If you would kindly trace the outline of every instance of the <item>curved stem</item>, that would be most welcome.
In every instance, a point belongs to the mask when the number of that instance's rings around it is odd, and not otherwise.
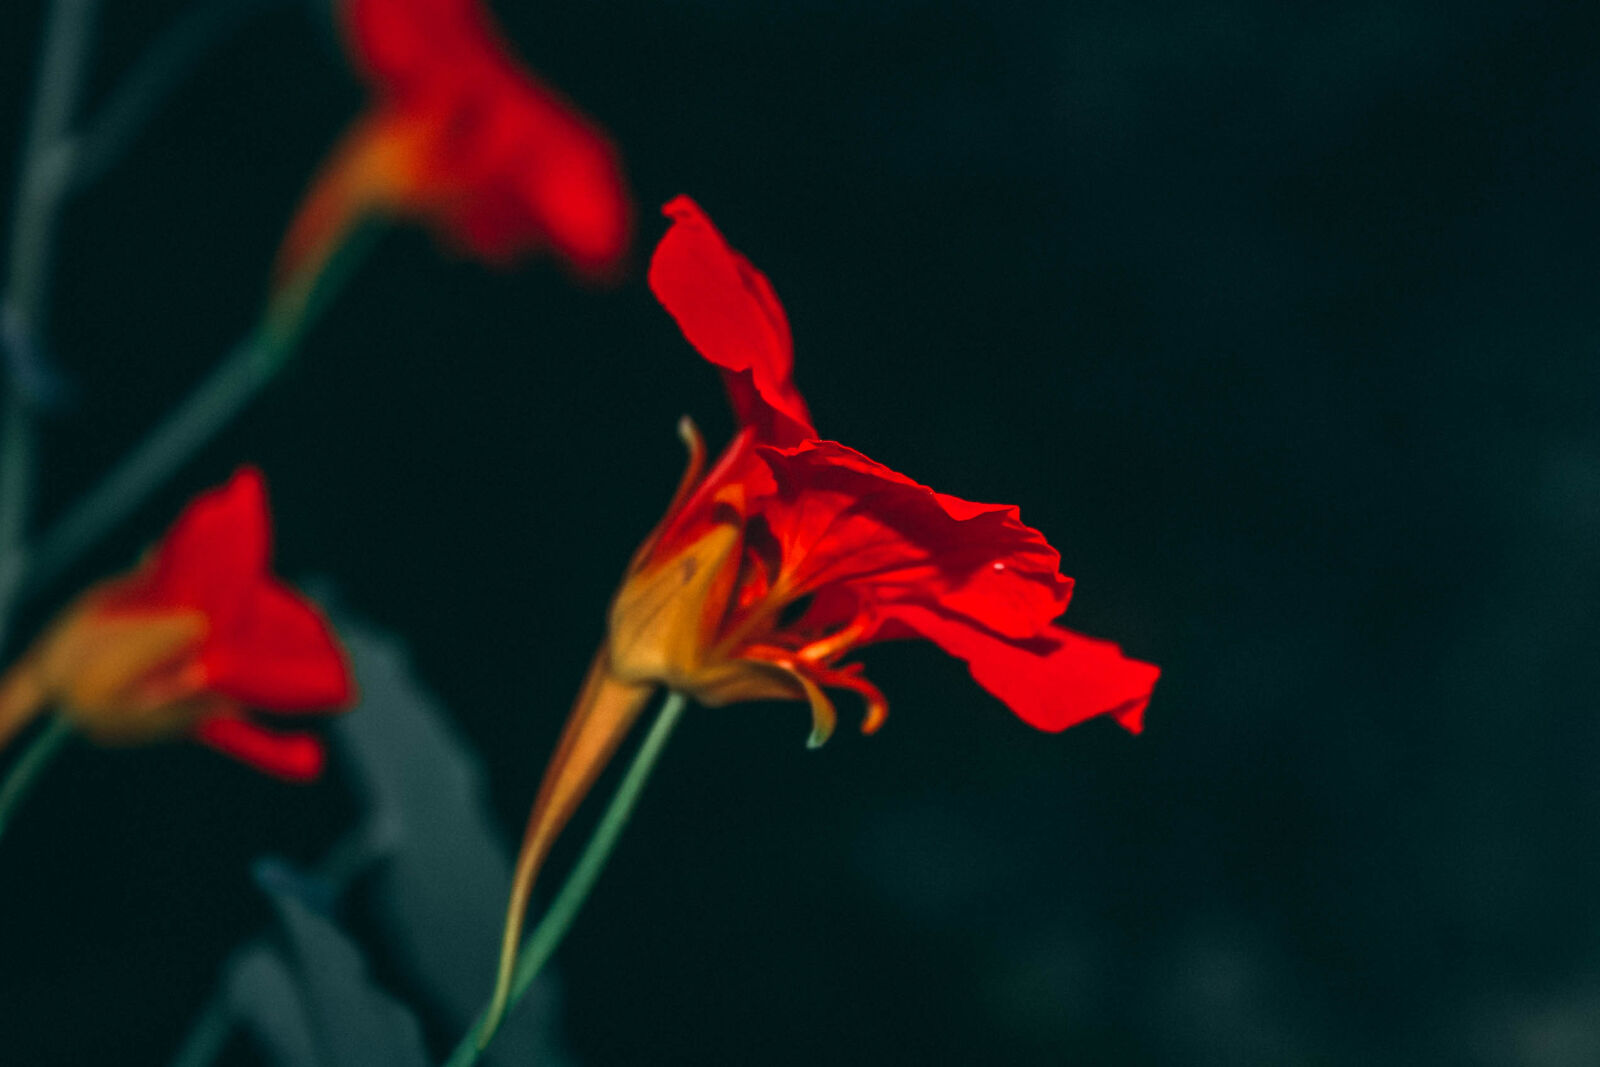
[[[644,787],[665,744],[687,704],[687,697],[674,691],[667,696],[617,790],[570,875],[521,949],[507,1002],[507,1010],[516,1005],[531,986],[541,968],[558,947],[603,868]],[[492,1037],[499,1020],[490,1020],[486,1010],[461,1040],[444,1067],[467,1067],[474,1064]]]
[[[232,1033],[233,1021],[225,996],[220,991],[210,998],[183,1038],[182,1044],[169,1062],[169,1067],[211,1067],[222,1053]]]
[[[106,533],[127,516],[221,430],[275,377],[295,350],[302,336],[368,251],[376,235],[375,227],[358,227],[308,292],[288,293],[268,308],[261,324],[229,352],[211,374],[60,519],[40,535],[25,576],[24,595],[36,592],[63,572]]]
[[[397,831],[391,820],[381,817],[369,819],[339,839],[308,874],[312,879],[328,887],[335,896],[342,896],[353,882],[378,862],[391,854]],[[235,1011],[229,1000],[225,981],[219,981],[210,998],[192,1022],[167,1067],[210,1067],[222,1053],[234,1029]],[[269,938],[263,934],[246,942],[230,959],[237,960],[265,951],[269,946]]]
[[[3,833],[15,809],[36,779],[72,735],[71,726],[59,715],[50,718],[18,758],[0,785],[0,838]]]
[[[141,56],[92,117],[76,140],[77,150],[69,181],[73,191],[89,185],[115,163],[162,102],[189,75],[208,51],[238,30],[251,16],[287,0],[202,0],[172,23]]]
[[[9,630],[11,609],[27,569],[25,534],[32,486],[36,432],[29,403],[15,382],[9,385],[4,405],[4,426],[0,438],[0,647],[4,647]]]
[[[56,220],[72,157],[64,142],[83,82],[82,74],[91,41],[98,0],[55,0],[48,16],[35,84],[33,108],[20,164],[9,251],[4,306],[8,329],[25,343],[37,337],[47,316],[49,280]],[[36,431],[32,403],[18,374],[10,374],[6,383],[3,436],[0,440],[0,644],[4,644],[11,608],[26,567],[25,542],[32,488]]]
[[[57,206],[66,188],[72,153],[64,147],[83,82],[83,70],[93,34],[94,16],[100,0],[55,0],[48,16],[34,88],[34,101],[19,169],[11,243],[8,255],[7,298],[28,332],[37,330],[47,299],[50,254]]]
[[[269,380],[283,353],[270,335],[258,330],[239,343],[205,381],[170,413],[87,494],[41,536],[26,579],[30,588],[45,584],[95,543],[105,530],[133,511],[149,492],[167,479],[185,460],[229,422]]]

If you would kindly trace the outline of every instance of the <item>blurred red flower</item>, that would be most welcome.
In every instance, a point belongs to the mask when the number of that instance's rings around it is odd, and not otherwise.
[[[319,271],[352,226],[368,213],[423,219],[449,244],[491,262],[502,263],[547,244],[583,275],[599,278],[615,270],[629,243],[632,208],[616,155],[605,136],[558,94],[531,75],[512,56],[480,0],[339,0],[337,6],[352,59],[372,88],[372,101],[328,158],[292,222],[279,256],[279,281]]]
[[[53,707],[85,735],[101,743],[129,745],[185,734],[272,775],[300,782],[318,777],[325,761],[322,743],[310,733],[278,733],[245,717],[247,708],[289,715],[339,710],[350,704],[354,688],[344,654],[319,610],[269,572],[270,522],[263,480],[258,471],[245,467],[221,487],[203,493],[186,507],[166,535],[133,572],[98,583],[64,611],[0,683],[0,743],[37,712]]]
[[[636,552],[610,610],[609,629],[541,784],[519,859],[502,972],[506,973],[527,892],[547,850],[656,687],[665,686],[711,706],[758,699],[802,699],[811,709],[813,746],[828,738],[837,717],[827,689],[854,691],[865,703],[864,732],[875,730],[888,714],[884,695],[845,656],[874,641],[923,637],[966,662],[975,680],[1035,728],[1056,731],[1102,715],[1137,733],[1159,670],[1122,654],[1116,645],[1068,631],[1053,622],[1065,610],[1073,583],[1059,572],[1059,553],[1010,506],[973,503],[929,489],[837,442],[817,439],[806,404],[792,380],[792,345],[786,317],[767,279],[727,243],[696,204],[682,196],[665,206],[674,223],[655,251],[649,274],[651,289],[701,355],[720,368],[741,429],[708,472],[699,435],[687,420],[680,426],[690,450],[689,467],[660,525]]]

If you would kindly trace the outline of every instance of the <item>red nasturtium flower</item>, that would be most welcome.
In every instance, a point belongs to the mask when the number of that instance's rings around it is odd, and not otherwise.
[[[1010,506],[972,503],[925,487],[841,444],[817,438],[806,404],[791,379],[792,347],[786,316],[766,278],[728,244],[694,202],[681,196],[664,209],[674,222],[653,255],[650,288],[700,354],[720,368],[741,429],[708,471],[699,434],[686,419],[680,426],[690,452],[689,466],[663,520],[634,555],[610,610],[609,629],[548,767],[528,825],[518,868],[501,968],[507,973],[532,879],[551,844],[656,687],[665,686],[713,707],[746,700],[793,699],[810,704],[813,746],[826,740],[836,720],[828,689],[850,690],[864,700],[866,733],[883,724],[888,702],[846,656],[870,642],[924,637],[967,663],[974,679],[1035,728],[1056,731],[1102,715],[1137,733],[1159,670],[1124,656],[1114,644],[1068,631],[1053,622],[1065,609],[1073,583],[1059,572],[1059,553]]]
[[[281,281],[318,272],[355,222],[373,213],[425,220],[447,243],[492,262],[504,262],[547,244],[583,274],[599,277],[613,271],[627,247],[631,226],[631,205],[614,150],[599,129],[514,60],[480,0],[335,0],[353,60],[371,86],[373,99],[327,160],[291,225],[276,270]]]
[[[292,715],[340,710],[351,702],[353,685],[344,654],[319,610],[269,572],[270,521],[261,473],[245,467],[224,485],[200,495],[185,508],[164,538],[132,572],[98,583],[67,608],[0,682],[0,744],[37,713],[53,708],[90,739],[107,744],[135,744],[186,735],[270,774],[300,782],[318,777],[325,761],[322,744],[312,733],[271,731],[246,716],[247,709]]]

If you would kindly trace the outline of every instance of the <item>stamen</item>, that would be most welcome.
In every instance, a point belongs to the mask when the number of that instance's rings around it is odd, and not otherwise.
[[[809,664],[820,666],[846,653],[865,633],[870,625],[869,619],[859,617],[854,621],[835,633],[819,639],[801,648],[797,654],[800,659]]]
[[[851,664],[843,668],[833,669],[813,668],[816,679],[819,684],[831,687],[848,689],[862,697],[866,705],[866,711],[861,726],[861,733],[868,735],[876,732],[888,718],[888,703],[881,690],[861,676],[860,664]]]
[[[703,438],[694,422],[687,414],[679,418],[677,425],[677,434],[687,450],[686,467],[667,509],[667,514],[671,514],[688,495],[703,473],[706,451]]]
[[[706,451],[703,439],[696,425],[688,415],[680,416],[676,427],[678,436],[687,450],[686,466],[660,522],[634,552],[628,568],[629,573],[636,571],[647,557],[663,532],[676,516],[680,507],[692,492],[703,473]]]
[[[809,666],[798,663],[794,658],[775,649],[753,649],[745,658],[772,666],[786,673],[800,686],[808,701],[813,719],[813,728],[806,747],[814,749],[824,744],[834,732],[837,720],[836,710],[832,702],[818,685],[808,674]]]
[[[657,545],[689,516],[716,503],[719,486],[724,489],[730,474],[744,459],[753,439],[752,431],[747,428],[736,436],[709,471],[705,471],[705,447],[698,430],[688,416],[679,420],[678,431],[689,452],[686,468],[672,499],[660,522],[634,553],[628,568],[630,574],[636,572],[651,555]]]

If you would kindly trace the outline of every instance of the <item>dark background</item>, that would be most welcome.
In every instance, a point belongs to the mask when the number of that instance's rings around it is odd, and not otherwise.
[[[1058,546],[1079,588],[1067,620],[1165,668],[1141,739],[1099,722],[1055,736],[1032,732],[930,646],[876,648],[864,658],[893,705],[886,729],[806,750],[807,715],[793,704],[693,712],[672,742],[633,825],[559,958],[567,1045],[579,1063],[1450,1064],[1556,1067],[1600,1063],[1600,719],[1600,306],[1600,7],[1573,3],[659,3],[495,4],[525,59],[608,128],[623,152],[641,210],[633,271],[613,290],[586,290],[544,258],[503,273],[447,256],[414,227],[390,232],[279,384],[23,621],[29,631],[87,581],[126,566],[192,494],[250,460],[272,481],[282,572],[329,575],[351,607],[407,639],[416,666],[482,752],[507,834],[517,833],[629,552],[658,516],[682,463],[672,422],[689,411],[719,443],[730,428],[718,387],[642,284],[663,201],[690,192],[775,284],[795,328],[798,379],[823,432],[948,493],[1013,503]],[[57,515],[255,320],[276,242],[310,173],[364,98],[328,31],[291,5],[263,16],[205,63],[116,168],[66,214],[50,342],[77,400],[45,429],[38,513]],[[75,748],[49,771],[0,850],[0,1058],[21,1063],[163,1063],[233,945],[266,922],[247,864],[264,851],[312,859],[351,814],[337,782],[293,790],[189,745],[124,753]],[[0,90],[8,159],[26,106],[42,4],[9,7],[0,26]],[[95,79],[104,91],[183,5],[106,0]]]

